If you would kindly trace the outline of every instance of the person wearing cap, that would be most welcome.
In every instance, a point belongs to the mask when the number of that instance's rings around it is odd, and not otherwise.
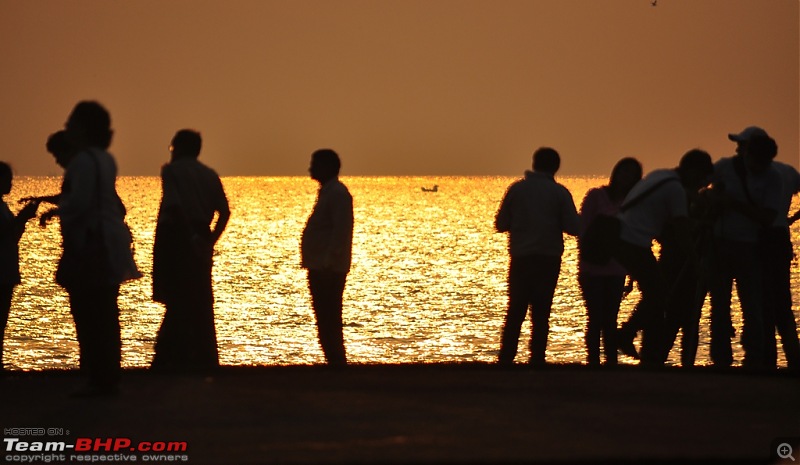
[[[764,366],[764,328],[762,271],[761,267],[762,259],[759,252],[759,238],[762,230],[773,223],[781,206],[781,175],[770,165],[777,152],[776,144],[762,128],[751,126],[736,134],[730,134],[729,139],[737,143],[736,155],[719,160],[714,167],[713,193],[719,212],[714,225],[714,242],[712,272],[709,285],[711,297],[711,359],[715,366],[729,367],[733,362],[731,339],[735,334],[732,323],[731,312],[732,287],[735,280],[742,313],[743,325],[741,341],[745,353],[743,366],[756,368]]]
[[[560,156],[556,150],[543,146],[533,153],[533,171],[527,171],[524,178],[512,184],[508,189],[496,215],[495,224],[497,232],[509,232],[509,252],[511,257],[508,276],[508,306],[503,329],[498,364],[503,365],[512,365],[516,356],[521,328],[530,307],[532,323],[529,364],[536,366],[544,365],[552,303],[560,271],[562,253],[564,249],[563,232],[577,237],[580,231],[580,219],[571,194],[564,186],[556,182],[554,177],[560,166]]]

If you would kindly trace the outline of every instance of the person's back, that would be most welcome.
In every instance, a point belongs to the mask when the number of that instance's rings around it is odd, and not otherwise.
[[[174,160],[162,168],[162,177],[165,178],[163,195],[160,214],[167,214],[170,206],[178,206],[183,214],[190,223],[195,224],[210,225],[214,218],[214,213],[228,208],[226,199],[220,178],[215,171],[198,160],[186,157]]]
[[[544,364],[551,308],[560,270],[563,247],[563,231],[576,236],[580,229],[580,220],[570,193],[553,179],[560,166],[560,156],[553,148],[542,147],[535,152],[533,158],[533,172],[526,172],[526,178],[511,185],[503,199],[495,219],[496,229],[500,232],[509,232],[509,249],[511,257],[508,280],[509,301],[502,336],[498,362],[504,365],[512,364],[516,355],[521,326],[530,306],[533,323],[530,347],[531,353],[530,363],[536,365]]]
[[[623,203],[620,217],[621,227],[620,240],[613,254],[630,274],[631,278],[638,282],[641,298],[635,313],[637,320],[618,333],[618,342],[625,352],[633,355],[632,344],[637,329],[643,329],[641,359],[643,364],[661,366],[666,359],[664,336],[664,316],[668,310],[669,293],[667,280],[652,250],[652,240],[663,235],[668,223],[671,229],[671,245],[685,251],[690,241],[690,226],[688,217],[687,194],[696,192],[708,183],[713,167],[709,153],[695,149],[683,155],[677,168],[672,170],[657,170],[652,172],[632,189]]]
[[[641,247],[650,247],[653,240],[661,234],[666,224],[672,219],[687,216],[686,192],[682,186],[677,171],[670,169],[660,169],[652,172],[645,176],[628,194],[622,205],[623,210],[619,215],[621,223],[621,230],[620,235],[622,240]],[[642,199],[633,204],[638,199]]]
[[[510,252],[512,256],[539,254],[559,256],[563,253],[563,232],[573,235],[578,234],[579,222],[572,196],[564,186],[556,182],[550,173],[534,171],[526,173],[525,178],[515,183],[509,187],[505,200],[496,218],[496,226],[499,231],[508,231]]]

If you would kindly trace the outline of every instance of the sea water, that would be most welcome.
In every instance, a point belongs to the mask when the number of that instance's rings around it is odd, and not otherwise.
[[[356,363],[383,363],[495,361],[506,307],[507,236],[494,231],[494,216],[507,186],[516,179],[509,177],[342,177],[354,197],[355,220],[353,262],[344,297],[344,334],[349,360]],[[216,247],[213,275],[216,325],[221,363],[229,365],[274,365],[323,363],[304,270],[299,267],[299,241],[304,224],[314,205],[318,185],[306,177],[227,177],[222,179],[232,210],[230,223]],[[5,364],[11,369],[77,368],[78,348],[66,293],[53,280],[60,249],[60,234],[57,220],[44,229],[31,220],[20,243],[22,283],[16,289],[5,337]],[[122,285],[119,299],[124,367],[146,367],[152,359],[154,342],[165,308],[151,300],[152,245],[161,190],[158,177],[119,177],[118,190],[128,210],[127,220],[135,240],[135,258],[145,277]],[[586,313],[577,282],[576,240],[566,235],[562,269],[553,305],[547,359],[551,362],[584,362]],[[59,177],[18,177],[6,200],[15,211],[20,197],[59,192]],[[606,182],[600,177],[563,177],[557,179],[569,188],[578,207],[587,189]],[[708,364],[708,302],[703,309],[697,364]],[[527,361],[530,324],[527,320],[522,330],[518,361]],[[640,295],[635,291],[622,302],[620,320],[626,318]],[[734,296],[734,320],[738,336],[741,332],[740,305]],[[795,262],[791,279],[796,296],[800,280]],[[734,341],[734,355],[738,364],[743,356],[737,337]],[[669,363],[679,364],[680,355],[677,346],[670,354]],[[438,192],[422,191],[436,184]],[[781,352],[779,365],[786,366]],[[635,362],[623,356],[621,362]]]

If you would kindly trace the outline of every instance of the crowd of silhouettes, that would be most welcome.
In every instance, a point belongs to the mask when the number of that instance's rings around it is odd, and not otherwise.
[[[794,252],[788,228],[800,215],[788,216],[792,198],[800,189],[800,172],[775,160],[778,145],[763,129],[753,126],[728,137],[736,144],[736,154],[713,163],[709,154],[696,148],[683,155],[675,169],[657,169],[644,176],[641,162],[631,157],[620,159],[613,168],[608,184],[587,191],[579,212],[568,189],[554,180],[562,162],[558,151],[545,146],[534,152],[532,169],[506,190],[495,219],[496,230],[509,235],[508,306],[500,341],[498,364],[514,364],[521,328],[529,311],[531,316],[530,365],[545,365],[551,308],[561,268],[565,233],[579,238],[578,281],[588,314],[585,335],[588,365],[617,365],[619,353],[641,360],[641,365],[662,367],[681,332],[681,366],[695,365],[701,312],[706,296],[710,294],[711,363],[719,367],[733,364],[731,341],[738,335],[744,350],[744,367],[773,369],[777,364],[777,330],[789,369],[800,370],[800,346],[792,304],[790,270]],[[55,205],[38,217],[43,228],[54,217],[60,217],[63,250],[54,280],[67,291],[79,346],[80,368],[89,381],[76,395],[91,396],[115,394],[120,379],[121,345],[118,300],[120,284],[141,276],[133,258],[131,233],[124,219],[127,211],[116,190],[117,163],[108,151],[113,134],[109,112],[97,102],[81,101],[71,111],[65,129],[49,136],[46,148],[65,171],[60,193],[20,199],[25,205],[15,215],[3,199],[0,205],[0,318],[4,332],[15,286],[20,283],[19,242],[28,220],[34,218],[41,202]],[[212,285],[213,250],[232,214],[218,174],[198,160],[202,145],[201,133],[184,128],[176,133],[170,146],[170,160],[161,169],[162,194],[153,247],[153,299],[167,308],[156,338],[153,371],[208,373],[219,366]],[[305,269],[321,347],[329,366],[347,366],[343,327],[343,295],[352,257],[353,198],[338,177],[342,161],[334,150],[323,149],[313,152],[308,174],[320,184],[316,202],[300,239],[301,266]],[[628,320],[618,326],[620,304],[636,283],[642,296]],[[731,313],[731,297],[734,281],[741,306],[742,332],[737,334]],[[4,198],[12,189],[11,166],[0,162],[0,193]],[[641,333],[641,351],[633,341]]]
[[[619,352],[639,360],[643,366],[662,367],[681,332],[681,366],[695,366],[701,313],[706,296],[710,295],[710,355],[713,366],[727,367],[733,364],[732,339],[738,335],[744,351],[743,367],[758,369],[777,367],[777,331],[789,369],[800,370],[800,346],[792,304],[790,272],[793,250],[788,226],[800,217],[800,211],[789,217],[790,201],[800,190],[800,175],[794,167],[775,161],[778,145],[763,128],[752,126],[727,137],[736,144],[736,154],[713,163],[709,153],[695,148],[682,156],[676,169],[657,169],[643,177],[641,164],[630,157],[617,162],[608,184],[588,191],[577,214],[571,194],[553,178],[561,163],[557,151],[541,147],[533,156],[533,170],[509,187],[496,216],[496,230],[509,233],[508,309],[502,335],[499,364],[512,364],[515,358],[520,328],[529,309],[531,315],[530,364],[544,364],[551,307],[560,268],[564,233],[578,237],[579,251],[578,279],[587,311],[586,344],[588,365],[601,365],[601,340],[606,365],[617,365]],[[619,307],[635,281],[642,297],[628,319],[618,326]],[[742,331],[738,334],[732,322],[731,303],[734,281],[741,306]],[[640,351],[633,343],[639,332],[642,338]],[[654,253],[654,240],[660,245],[658,253]]]

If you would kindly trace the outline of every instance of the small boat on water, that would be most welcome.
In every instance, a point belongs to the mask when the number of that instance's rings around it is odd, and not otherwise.
[[[421,188],[423,192],[438,192],[438,185],[435,185],[431,188],[423,187]]]

